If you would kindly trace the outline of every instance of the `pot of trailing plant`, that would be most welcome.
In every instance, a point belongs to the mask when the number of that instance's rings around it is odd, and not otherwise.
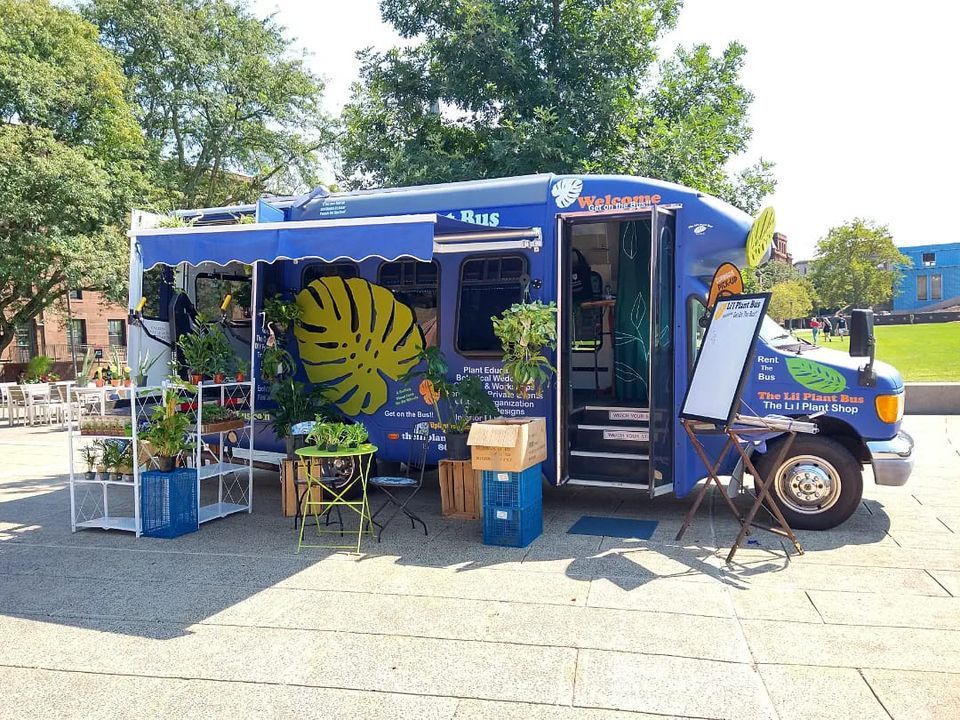
[[[468,433],[449,433],[445,433],[447,458],[451,460],[461,461],[470,459],[470,450],[467,444]]]
[[[157,459],[158,468],[160,472],[172,472],[174,468],[174,458],[169,456],[159,456]]]
[[[213,377],[214,384],[223,384],[225,381],[225,377],[226,377],[225,373],[215,373]]]

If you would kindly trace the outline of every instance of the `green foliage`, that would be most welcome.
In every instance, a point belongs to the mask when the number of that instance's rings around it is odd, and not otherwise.
[[[178,395],[174,390],[169,390],[164,393],[163,403],[156,405],[146,430],[143,434],[143,438],[151,444],[153,453],[159,457],[175,457],[192,449],[193,445],[187,440],[187,434],[191,421],[189,415],[177,411]]]
[[[366,443],[369,437],[368,432],[362,423],[349,424],[338,422],[331,422],[325,417],[319,416],[305,439],[306,443],[329,448],[356,448]]]
[[[817,244],[817,257],[811,264],[810,277],[822,305],[826,307],[870,307],[890,300],[902,274],[901,268],[910,264],[909,258],[898,251],[887,226],[856,217],[853,221],[831,229]]]
[[[227,372],[233,359],[233,350],[225,334],[219,325],[198,323],[193,331],[181,336],[178,341],[179,346],[183,353],[185,363],[194,374],[209,375]]]
[[[468,430],[472,422],[499,416],[499,412],[480,380],[474,376],[466,376],[458,382],[450,382],[447,377],[449,366],[443,354],[438,347],[424,347],[419,354],[419,362],[401,378],[402,382],[419,382],[419,389],[422,396],[433,406],[440,429],[447,433],[462,433]]]
[[[205,336],[211,360],[210,361],[211,373],[215,374],[220,373],[226,373],[229,369],[233,361],[234,355],[233,349],[222,328],[218,325],[211,325],[207,327]]]
[[[88,347],[84,356],[81,368],[76,378],[77,385],[83,387],[88,384],[90,376],[90,371],[93,365],[95,358],[95,356],[93,348]]]
[[[126,273],[116,273],[117,259],[127,257],[128,241],[120,227],[128,221],[129,209],[147,192],[140,168],[144,143],[132,111],[123,97],[125,81],[113,56],[98,45],[96,29],[69,10],[51,6],[46,0],[0,0],[0,239],[0,351],[14,339],[16,325],[32,319],[63,296],[70,287],[103,287],[112,299],[125,299]]]
[[[545,305],[540,300],[530,303],[519,303],[504,311],[499,318],[492,318],[495,334],[501,341],[503,348],[503,369],[510,378],[515,394],[526,399],[531,393],[537,396],[556,370],[542,353],[546,349],[554,349],[557,343],[556,306],[554,302]]]
[[[794,266],[789,263],[779,260],[772,260],[755,268],[746,268],[742,269],[745,291],[750,293],[770,291],[776,285],[783,282],[800,280],[801,276]]]
[[[780,322],[807,316],[813,310],[813,303],[805,283],[800,280],[787,280],[776,284],[771,289],[772,294],[767,313],[776,320]]]
[[[95,466],[100,456],[99,449],[100,445],[97,441],[80,448],[80,455],[87,467],[87,472],[93,472]]]
[[[278,438],[290,436],[292,425],[322,416],[328,419],[334,415],[332,408],[319,388],[313,387],[308,390],[304,384],[294,380],[291,376],[270,384],[270,396],[277,405],[273,412],[272,426]]]
[[[329,122],[320,109],[322,81],[307,69],[302,58],[291,55],[291,42],[272,18],[258,19],[243,0],[84,0],[81,11],[100,28],[102,42],[119,55],[148,145],[154,177],[171,204],[190,207],[223,205],[235,201],[253,201],[265,191],[288,192],[316,185],[317,154],[330,140]]]
[[[763,162],[731,177],[726,171],[727,161],[744,151],[752,133],[746,117],[752,97],[739,82],[745,50],[734,42],[717,57],[701,45],[658,61],[657,42],[676,24],[680,3],[676,0],[512,0],[382,0],[381,13],[405,39],[422,38],[424,42],[379,53],[369,50],[360,53],[361,77],[343,114],[343,183],[353,186],[420,184],[541,172],[609,172],[645,175],[684,183],[734,202],[752,214],[773,187],[771,164]]]
[[[43,355],[38,355],[33,357],[29,360],[25,369],[25,376],[28,382],[34,383],[39,382],[48,376],[54,364],[53,358]]]
[[[283,378],[292,374],[294,370],[295,364],[293,357],[287,350],[275,345],[264,350],[261,359],[261,373],[263,380],[269,383],[276,383],[278,379]]]
[[[303,311],[295,301],[291,300],[285,299],[283,295],[276,295],[271,297],[266,298],[264,302],[264,311],[267,322],[274,323],[279,326],[281,330],[285,330],[289,324],[298,320],[302,317]]]

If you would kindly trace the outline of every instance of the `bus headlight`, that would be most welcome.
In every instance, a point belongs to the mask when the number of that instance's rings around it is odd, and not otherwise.
[[[878,417],[882,422],[889,423],[894,423],[899,421],[903,418],[905,392],[889,395],[878,395],[875,399],[875,405]]]

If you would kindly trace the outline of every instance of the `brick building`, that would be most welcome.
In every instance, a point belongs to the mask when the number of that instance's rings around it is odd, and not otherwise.
[[[791,252],[789,253],[787,236],[776,231],[773,236],[773,241],[771,255],[771,260],[778,260],[793,265]]]
[[[59,363],[72,361],[71,343],[75,342],[78,365],[82,362],[87,348],[102,349],[104,361],[109,360],[111,348],[118,348],[125,359],[127,340],[127,312],[124,306],[105,301],[101,292],[90,290],[75,290],[70,293],[69,305],[72,321],[68,321],[67,304],[66,300],[56,304],[31,321],[18,328],[16,340],[3,351],[0,362],[9,363],[25,363],[34,355],[47,355]]]

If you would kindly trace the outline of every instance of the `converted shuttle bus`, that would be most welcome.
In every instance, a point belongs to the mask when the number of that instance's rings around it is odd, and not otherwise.
[[[132,353],[164,354],[189,324],[178,308],[185,296],[206,317],[222,317],[238,353],[249,356],[257,380],[264,351],[275,339],[263,317],[264,300],[280,295],[297,300],[302,316],[285,336],[298,380],[323,387],[340,412],[365,424],[384,461],[406,461],[414,425],[434,419],[432,407],[416,385],[401,381],[423,346],[439,346],[450,363],[451,380],[470,374],[479,377],[503,414],[547,417],[549,455],[542,469],[549,483],[632,488],[646,496],[687,495],[706,473],[680,426],[678,412],[703,331],[711,279],[723,262],[744,268],[751,217],[724,202],[685,187],[643,178],[615,176],[542,175],[373,191],[329,194],[321,189],[297,199],[260,201],[257,205],[182,211],[187,227],[158,227],[157,217],[136,212],[131,237],[131,308],[147,298],[140,315],[142,332],[131,332]],[[912,467],[912,439],[900,429],[905,385],[896,369],[879,361],[865,372],[860,359],[809,344],[765,318],[744,393],[742,413],[815,416],[819,434],[799,437],[776,473],[774,493],[790,524],[799,528],[822,529],[839,525],[855,510],[862,494],[862,469],[870,463],[877,484],[905,484]],[[501,349],[490,319],[523,299],[556,301],[559,343],[553,358],[557,377],[539,397],[516,398],[500,368]],[[278,451],[284,444],[270,430],[271,399],[265,387],[257,386],[257,451]],[[433,461],[445,456],[444,437],[438,430],[430,443]],[[761,449],[759,469],[770,470],[776,439]],[[149,381],[157,384],[165,373],[162,361],[151,368]],[[254,215],[256,223],[236,224],[242,215]],[[720,472],[740,474],[733,461]],[[769,253],[771,226],[760,252]],[[220,309],[227,294],[232,302],[223,314]]]

